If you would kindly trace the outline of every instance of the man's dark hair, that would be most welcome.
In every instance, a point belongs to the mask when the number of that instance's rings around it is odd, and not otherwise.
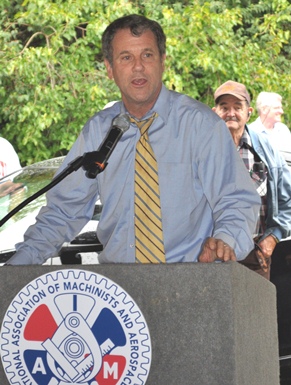
[[[125,29],[130,29],[133,36],[139,36],[148,30],[152,31],[156,38],[157,43],[160,56],[164,55],[166,51],[166,37],[160,24],[155,21],[140,15],[132,14],[119,18],[114,21],[107,27],[102,36],[102,47],[103,57],[109,61],[110,65],[112,65],[113,59],[112,45],[112,41],[114,37],[118,30]]]

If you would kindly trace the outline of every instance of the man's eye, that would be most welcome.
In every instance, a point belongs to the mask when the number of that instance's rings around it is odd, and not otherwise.
[[[143,58],[145,59],[143,60],[150,61],[148,60],[153,60],[154,56],[152,53],[144,53]]]
[[[130,56],[128,55],[124,56],[122,56],[121,59],[123,61],[129,61],[130,60]]]

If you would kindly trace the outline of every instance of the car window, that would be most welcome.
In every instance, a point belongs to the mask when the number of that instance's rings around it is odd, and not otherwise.
[[[10,219],[0,226],[0,265],[11,257],[15,251],[15,244],[23,241],[23,236],[28,227],[34,223],[40,208],[46,204],[46,197],[45,193],[34,199],[18,211],[19,205],[39,192],[50,183],[59,167],[63,161],[64,157],[59,157],[28,166],[7,177],[0,179],[0,219],[2,222],[7,219],[7,214],[13,210],[16,211]],[[66,254],[71,261],[75,254],[81,252],[91,252],[91,249],[100,251],[102,247],[96,235],[96,230],[100,217],[102,209],[99,199],[96,203],[93,215],[91,221],[85,225],[80,234],[70,244],[64,244],[61,251],[61,255]],[[76,246],[72,247],[70,246],[75,245],[83,245],[82,247]]]
[[[0,180],[0,190],[4,196],[0,196],[0,218],[2,219],[12,210],[17,207],[17,206],[49,184],[63,160],[63,156],[59,158],[55,158],[47,161],[40,162],[24,168],[20,171]],[[20,220],[33,212],[38,211],[46,202],[45,194],[42,194],[41,196],[34,200],[18,212],[7,222],[0,227],[0,232],[2,231],[10,225]],[[5,195],[5,191],[9,193]]]

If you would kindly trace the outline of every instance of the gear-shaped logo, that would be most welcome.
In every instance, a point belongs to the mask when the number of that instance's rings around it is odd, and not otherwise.
[[[150,337],[146,322],[140,310],[131,297],[119,286],[107,278],[96,273],[82,270],[70,269],[47,273],[31,282],[19,292],[10,305],[3,320],[1,332],[1,358],[6,375],[11,385],[33,384],[34,385],[123,385],[127,384],[144,385],[148,376],[151,360],[151,346]]]

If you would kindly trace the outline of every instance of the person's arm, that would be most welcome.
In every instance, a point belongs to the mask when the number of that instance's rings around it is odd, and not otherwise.
[[[9,180],[2,183],[0,183],[0,198],[5,196],[9,194],[11,194],[24,187],[25,186],[21,183],[13,183],[13,182]]]
[[[273,236],[274,239],[279,241],[291,235],[291,172],[285,160],[277,153],[276,162],[276,167],[273,172],[275,173],[272,178],[270,189],[275,191],[270,192],[272,200],[269,204],[272,209],[271,213],[267,219],[267,228],[263,237],[263,239],[269,236]],[[278,179],[276,181],[276,174]]]

